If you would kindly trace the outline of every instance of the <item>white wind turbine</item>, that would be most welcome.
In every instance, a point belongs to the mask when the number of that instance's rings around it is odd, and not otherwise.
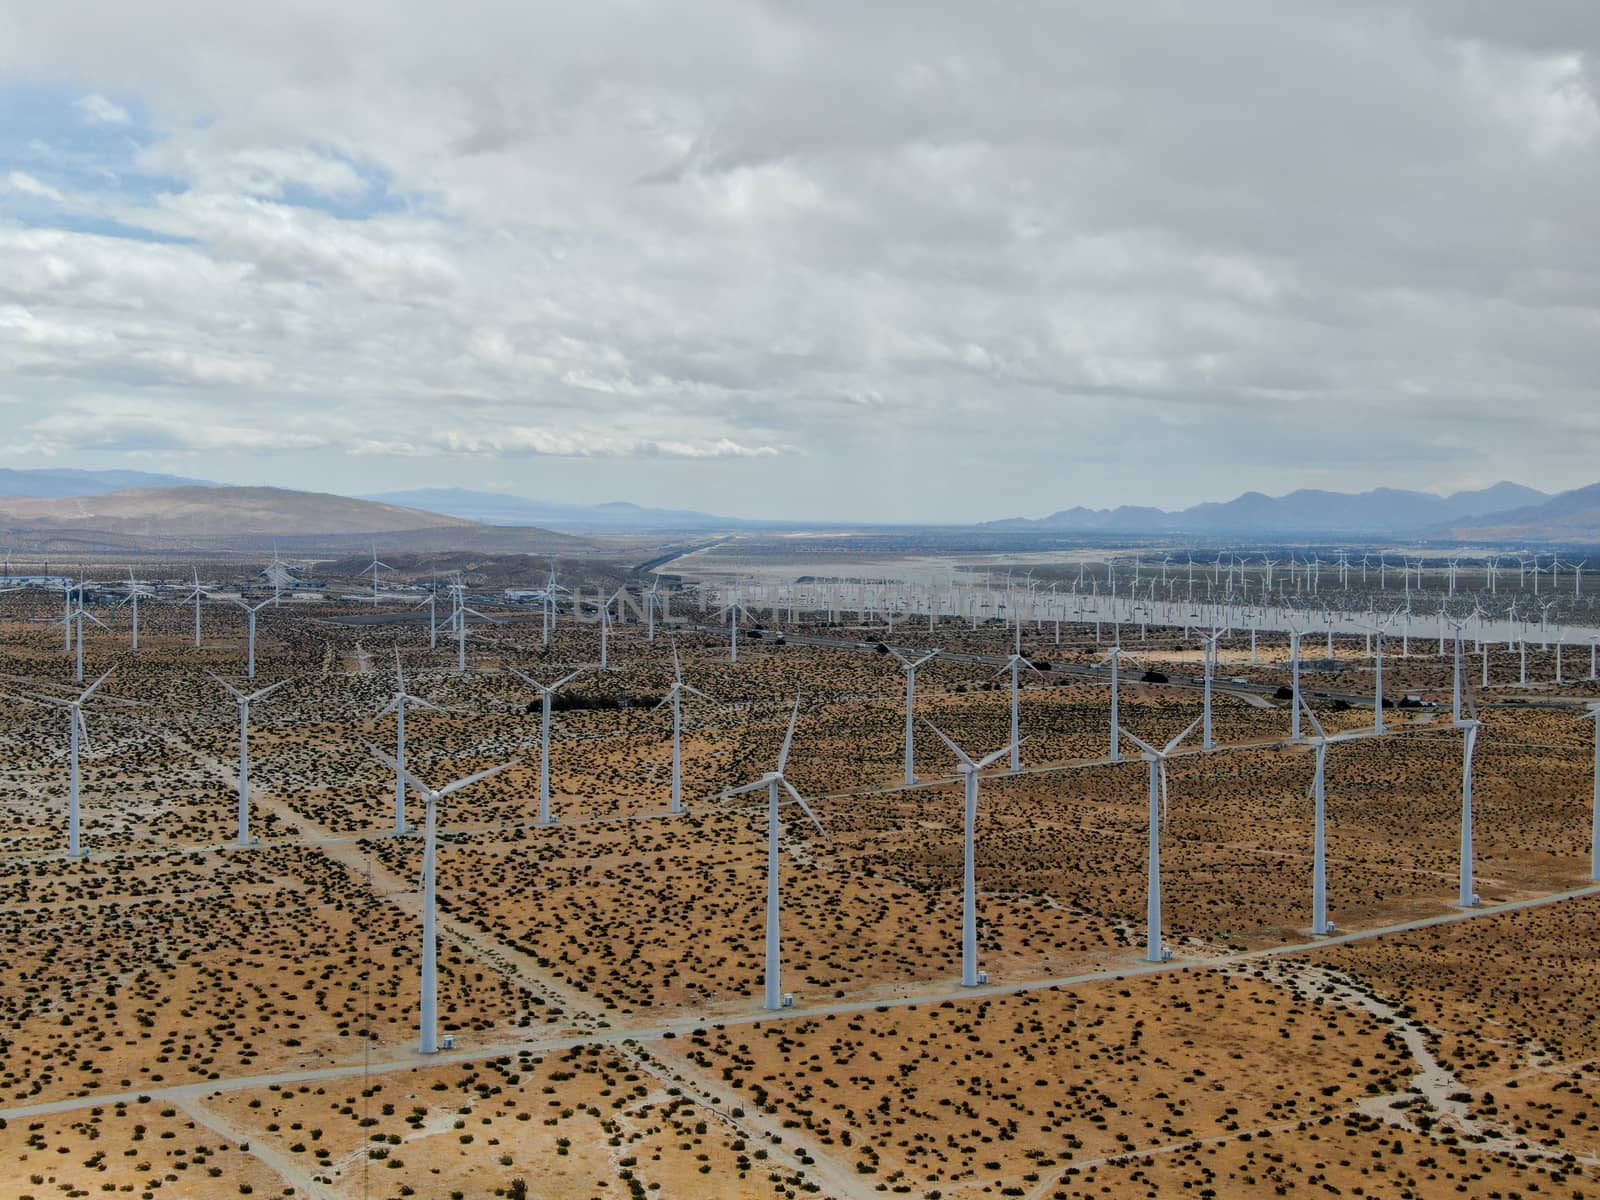
[[[124,602],[129,604],[131,613],[131,650],[138,651],[140,647],[139,640],[139,602],[142,597],[153,596],[154,592],[141,582],[136,581],[130,567],[128,583],[128,592]]]
[[[1161,944],[1162,921],[1161,862],[1160,833],[1165,821],[1167,788],[1167,759],[1200,724],[1199,718],[1159,750],[1124,729],[1124,734],[1144,751],[1143,756],[1149,765],[1148,838],[1147,865],[1147,918],[1146,961],[1161,962],[1169,960],[1172,953]]]
[[[675,679],[668,691],[668,695],[657,705],[657,709],[671,702],[673,721],[671,788],[671,814],[680,815],[685,812],[682,796],[681,706],[682,694],[686,692],[714,704],[706,694],[683,682],[680,661],[676,644],[673,648]]]
[[[394,570],[394,568],[378,559],[374,543],[373,550],[373,557],[371,563],[361,571],[362,575],[371,572],[373,579],[373,603],[375,607],[379,605],[379,572],[383,569]]]
[[[786,792],[825,837],[826,832],[806,801],[786,778],[784,772],[793,741],[800,705],[798,695],[775,769],[754,782],[722,793],[724,799],[765,788],[767,792],[767,813],[768,829],[764,1007],[772,1011],[786,1006],[781,984],[780,893],[779,878],[780,790]]]
[[[369,744],[368,750],[378,759],[396,770],[398,776],[421,794],[425,802],[423,872],[422,877],[423,905],[423,935],[419,1022],[420,1026],[419,1053],[432,1054],[438,1050],[436,884],[437,804],[443,798],[517,765],[521,760],[514,760],[454,781],[436,790],[429,787],[395,760]]]
[[[1015,649],[1000,670],[996,672],[996,677],[1009,671],[1011,686],[1010,726],[1010,769],[1014,772],[1021,771],[1019,720],[1020,669],[1025,666],[1036,674],[1043,675],[1021,652],[1021,630],[1019,625],[1016,631]]]
[[[1302,705],[1300,649],[1303,632],[1298,626],[1290,624],[1287,630],[1290,642],[1291,674],[1291,740],[1297,743],[1303,740],[1300,717]]]
[[[435,578],[434,585],[430,590],[428,596],[412,607],[412,612],[425,606],[429,609],[429,651],[437,650],[438,623],[437,618],[437,578]]]
[[[1314,805],[1313,896],[1312,904],[1313,912],[1312,931],[1314,935],[1325,936],[1335,931],[1336,927],[1327,917],[1327,876],[1325,782],[1326,757],[1328,745],[1371,736],[1367,731],[1354,731],[1328,736],[1310,706],[1301,701],[1306,715],[1315,731],[1315,770],[1312,790]]]
[[[1102,662],[1110,661],[1111,669],[1110,731],[1109,757],[1111,762],[1118,763],[1122,761],[1119,718],[1120,696],[1119,676],[1120,672],[1120,658],[1123,652],[1120,647],[1113,647]]]
[[[563,687],[589,668],[581,667],[549,685],[542,684],[516,668],[508,668],[512,673],[537,690],[541,698],[541,727],[538,825],[547,826],[551,824],[550,757],[552,697]]]
[[[67,858],[74,859],[85,857],[81,835],[81,790],[80,751],[89,741],[82,707],[113,672],[112,667],[71,700],[37,693],[23,693],[31,699],[68,710],[69,717],[69,765]]]
[[[1384,708],[1383,669],[1383,652],[1384,630],[1387,625],[1402,610],[1396,609],[1394,614],[1386,618],[1374,620],[1372,624],[1366,626],[1375,636],[1375,687],[1374,710],[1374,729],[1379,735],[1386,731]]]
[[[738,659],[738,620],[744,608],[736,592],[723,610],[727,615],[729,623],[730,641],[730,662],[736,663]]]
[[[978,971],[975,859],[975,836],[979,795],[979,772],[993,764],[1012,749],[1009,745],[975,761],[931,722],[925,722],[958,759],[958,773],[962,776],[964,785],[964,828],[962,930],[962,986],[972,987],[988,980]]]
[[[625,589],[619,587],[609,598],[603,600],[600,605],[600,653],[599,670],[609,670],[608,644],[611,621],[610,614],[610,607],[623,593]]]
[[[80,580],[76,590],[76,608],[69,612],[67,619],[70,632],[75,622],[75,632],[76,644],[75,648],[74,681],[81,684],[84,679],[84,621],[87,620],[109,631],[109,627],[97,617],[85,610],[83,602],[84,598],[85,584]]]
[[[222,678],[208,672],[214,680],[234,697],[239,710],[240,720],[240,763],[238,781],[237,845],[242,848],[256,844],[260,839],[253,839],[249,830],[250,798],[249,718],[251,705],[262,700],[289,682],[284,680],[247,695]]]
[[[1473,783],[1473,760],[1477,738],[1481,722],[1475,718],[1456,722],[1454,727],[1463,731],[1464,737],[1461,803],[1459,906],[1465,908],[1473,908],[1481,905],[1481,899],[1473,889],[1474,848]]]
[[[1215,661],[1219,648],[1219,639],[1230,631],[1224,628],[1218,628],[1211,634],[1204,637],[1203,694],[1203,730],[1202,743],[1205,750],[1215,749],[1212,715],[1213,678],[1215,671]]]
[[[1591,880],[1600,881],[1600,704],[1592,704],[1582,720],[1594,721],[1596,725],[1591,843]]]
[[[255,679],[255,650],[257,614],[273,601],[270,597],[253,606],[241,599],[234,601],[247,613],[247,640],[248,644],[247,663],[247,679]]]
[[[193,587],[182,599],[193,602],[193,640],[194,648],[199,649],[202,644],[201,605],[203,600],[207,598],[207,594],[201,587],[198,580],[197,568],[192,568],[193,574]]]
[[[393,711],[396,721],[396,752],[394,758],[396,764],[394,830],[398,836],[412,831],[406,821],[406,718],[408,707],[439,711],[438,706],[408,693],[400,659],[399,647],[395,646],[395,665],[398,690],[377,715],[381,717]]]
[[[914,715],[916,672],[924,664],[942,652],[938,649],[932,650],[913,660],[898,650],[890,647],[889,651],[900,663],[906,679],[905,743],[904,748],[904,786],[911,787],[918,781],[914,773]]]

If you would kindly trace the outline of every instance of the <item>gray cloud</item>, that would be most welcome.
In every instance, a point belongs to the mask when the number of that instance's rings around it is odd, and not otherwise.
[[[63,121],[139,112],[136,147],[117,173],[152,180],[149,189],[97,188],[28,163],[0,194],[0,362],[36,447],[228,454],[271,481],[329,487],[324,461],[266,436],[284,431],[351,455],[352,491],[419,479],[470,485],[483,458],[562,460],[581,495],[753,512],[965,520],[1084,503],[1188,503],[1251,487],[1481,484],[1508,475],[1548,487],[1592,481],[1600,368],[1600,122],[1596,12],[1589,3],[1281,2],[1021,5],[707,3],[694,10],[617,4],[328,7],[301,1],[212,19],[192,0],[128,9],[103,0],[67,13],[29,4],[0,11],[0,70],[90,94]],[[5,221],[8,195],[72,214],[73,232]],[[218,434],[118,435],[174,410]],[[63,417],[111,393],[125,406],[115,428]],[[906,487],[960,464],[982,487]],[[158,244],[76,230],[129,224],[175,240]],[[752,455],[763,456],[762,487],[729,499]]]

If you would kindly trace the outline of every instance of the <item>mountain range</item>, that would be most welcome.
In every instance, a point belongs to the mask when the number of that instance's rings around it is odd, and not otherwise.
[[[626,502],[581,505],[528,499],[513,495],[456,488],[426,488],[361,496],[364,500],[421,509],[493,525],[536,525],[548,528],[659,530],[691,530],[718,529],[769,524],[713,515],[696,511],[649,508]]]
[[[754,521],[687,510],[648,508],[626,503],[578,505],[455,488],[420,489],[354,497],[279,488],[244,488],[137,471],[0,470],[0,539],[11,545],[130,546],[138,542],[193,545],[268,539],[317,540],[319,545],[359,544],[375,535],[405,543],[450,544],[479,551],[541,553],[575,540],[573,533],[699,531],[768,528],[816,528],[797,522]],[[1039,519],[1017,518],[981,523],[975,529],[1011,532],[1148,534],[1182,536],[1394,538],[1508,542],[1600,542],[1600,483],[1554,495],[1504,481],[1484,489],[1447,494],[1383,488],[1355,494],[1303,489],[1277,498],[1251,491],[1224,503],[1204,503],[1173,512],[1151,507],[1070,508]]]
[[[1552,499],[1547,494],[1518,484],[1502,482],[1484,489],[1443,496],[1425,492],[1383,488],[1356,494],[1302,489],[1277,498],[1250,491],[1226,503],[1209,502],[1176,511],[1130,505],[1111,509],[1070,508],[1039,519],[1013,518],[982,523],[993,529],[1214,535],[1237,534],[1414,534],[1475,525],[1480,518],[1511,510],[1527,512]]]

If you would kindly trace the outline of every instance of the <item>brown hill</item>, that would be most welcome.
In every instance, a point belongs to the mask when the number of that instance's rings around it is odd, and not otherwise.
[[[1544,503],[1489,515],[1469,524],[1463,524],[1449,529],[1450,536],[1463,540],[1572,543],[1600,542],[1600,483],[1558,494]]]
[[[0,520],[20,530],[86,530],[143,537],[173,537],[228,538],[249,535],[290,536],[341,534],[374,534],[446,527],[476,529],[475,522],[414,509],[326,494],[265,487],[172,487],[130,490],[97,496],[56,498],[0,498]]]

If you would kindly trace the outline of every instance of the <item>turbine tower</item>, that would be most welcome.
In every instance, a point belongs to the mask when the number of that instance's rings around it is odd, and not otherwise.
[[[398,644],[395,648],[395,664],[398,690],[377,715],[381,717],[393,711],[396,721],[396,753],[394,759],[397,765],[395,783],[394,833],[403,835],[411,831],[406,822],[406,718],[408,707],[439,711],[439,706],[407,693]]]
[[[1460,873],[1458,905],[1463,908],[1473,908],[1481,905],[1481,898],[1473,891],[1474,846],[1473,835],[1473,761],[1477,737],[1481,723],[1476,718],[1455,723],[1464,734],[1462,790],[1461,794]]]
[[[1579,719],[1594,721],[1596,726],[1591,844],[1591,880],[1600,881],[1600,704],[1592,705],[1586,715]]]
[[[516,668],[508,668],[512,673],[537,690],[541,697],[541,727],[538,826],[549,826],[552,822],[550,792],[550,753],[552,697],[564,686],[589,668],[581,667],[551,684],[542,684]]]
[[[1124,729],[1124,734],[1139,746],[1149,766],[1149,780],[1147,884],[1147,916],[1146,961],[1163,962],[1170,959],[1172,953],[1161,944],[1162,908],[1160,850],[1160,833],[1165,820],[1167,789],[1167,759],[1200,724],[1199,718],[1159,750]]]
[[[1022,739],[1019,732],[1019,705],[1020,669],[1025,666],[1036,674],[1043,675],[1021,652],[1021,629],[1019,624],[1016,629],[1015,648],[995,677],[1009,672],[1011,685],[1010,730],[1010,770],[1015,773],[1021,770],[1020,746]]]
[[[239,709],[240,719],[240,762],[238,782],[237,845],[242,848],[256,844],[260,839],[253,839],[249,831],[250,799],[249,717],[252,704],[262,700],[289,682],[284,680],[250,694],[246,694],[215,674],[207,673],[234,697]]]
[[[979,760],[975,761],[931,722],[925,722],[958,759],[958,773],[962,776],[964,785],[964,836],[962,926],[962,985],[968,987],[979,986],[976,906],[975,837],[979,795],[979,773],[1010,751],[1009,745]]]
[[[193,587],[182,599],[193,602],[193,640],[194,648],[198,649],[202,646],[201,603],[208,596],[200,585],[198,579],[197,568],[193,568]]]
[[[914,713],[916,674],[919,667],[938,655],[942,651],[935,649],[914,660],[890,646],[889,651],[900,663],[906,679],[905,743],[904,752],[904,786],[911,787],[918,781],[914,773]]]
[[[419,1053],[434,1054],[438,1048],[436,892],[437,802],[445,797],[517,765],[521,760],[517,759],[454,781],[437,790],[430,788],[395,760],[369,744],[368,749],[378,759],[396,770],[398,776],[421,794],[425,802],[423,874],[423,936],[419,1014]]]
[[[381,569],[395,570],[392,566],[381,561],[377,557],[374,543],[373,548],[373,557],[371,563],[361,571],[362,575],[371,572],[373,579],[373,603],[375,607],[379,605],[379,573]]]
[[[82,707],[113,672],[112,667],[71,700],[35,693],[23,693],[31,699],[66,709],[69,715],[69,766],[67,859],[76,859],[87,857],[81,839],[81,800],[80,748],[88,744],[88,735]]]
[[[682,680],[681,665],[676,645],[673,646],[675,679],[669,690],[669,694],[656,706],[657,710],[670,702],[672,706],[673,723],[671,789],[671,814],[680,815],[685,811],[682,796],[681,705],[682,693],[687,692],[711,703],[710,697]]]
[[[1330,737],[1326,733],[1310,706],[1302,701],[1305,713],[1315,732],[1315,769],[1312,791],[1314,806],[1313,907],[1312,934],[1319,936],[1331,934],[1336,928],[1327,916],[1327,866],[1326,843],[1325,776],[1327,749],[1329,745],[1368,736],[1365,731],[1349,732]]]
[[[255,665],[255,649],[257,614],[273,601],[270,597],[253,606],[241,599],[234,601],[247,613],[247,640],[248,644],[247,661],[247,679],[254,679],[256,674]]]
[[[788,794],[825,837],[826,832],[806,801],[786,778],[784,772],[793,741],[801,700],[797,697],[775,770],[750,783],[723,793],[724,799],[766,788],[768,828],[764,1007],[772,1011],[784,1007],[781,979],[780,891],[779,876],[780,790]]]

